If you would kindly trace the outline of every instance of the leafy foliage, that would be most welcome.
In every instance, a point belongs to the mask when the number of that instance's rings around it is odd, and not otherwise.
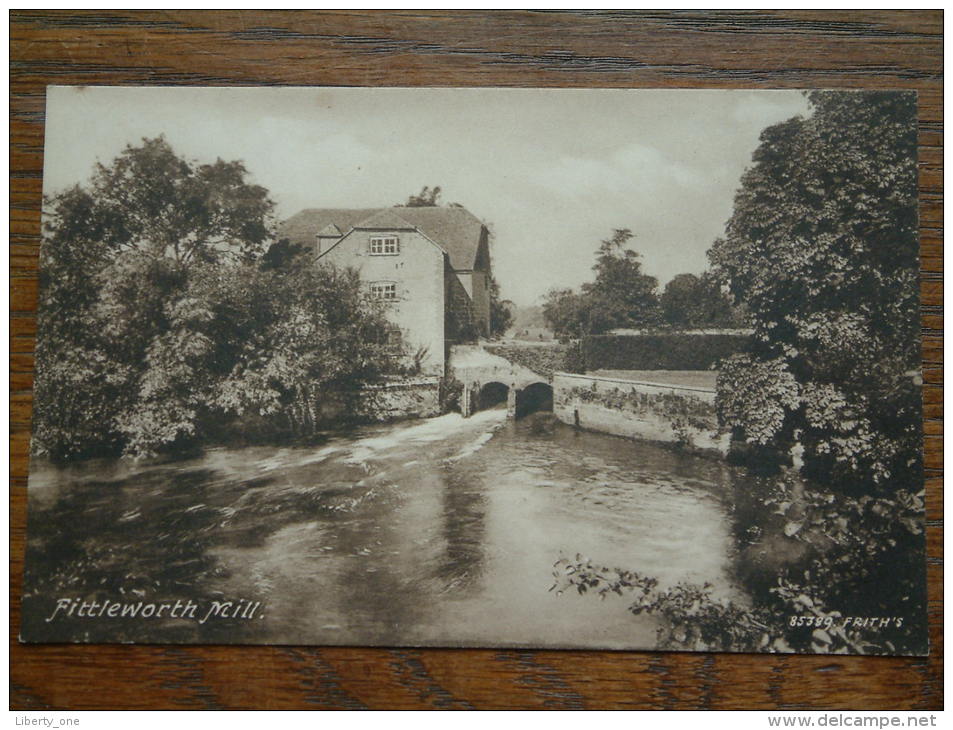
[[[716,384],[716,407],[724,423],[749,441],[762,446],[784,438],[786,428],[790,431],[789,414],[799,406],[799,389],[794,377],[782,359],[764,360],[756,359],[747,354],[736,354],[722,361]]]
[[[435,185],[432,189],[428,186],[424,186],[418,194],[409,196],[407,201],[404,205],[408,207],[435,207],[440,205],[441,187]]]
[[[225,162],[220,159],[210,164],[197,164],[178,157],[163,137],[144,140],[139,147],[128,146],[109,167],[98,164],[92,178],[90,193],[94,200],[97,218],[101,223],[101,241],[108,249],[135,248],[155,258],[168,257],[182,265],[196,260],[215,261],[227,252],[259,254],[270,233],[270,218],[273,206],[264,188],[249,184],[245,179],[247,172],[241,162]]]
[[[46,200],[33,448],[58,459],[101,453],[151,454],[197,442],[234,420],[257,420],[273,431],[302,435],[315,431],[332,393],[352,391],[402,368],[402,345],[385,336],[389,331],[379,304],[367,297],[355,273],[314,266],[300,258],[301,251],[284,240],[271,244],[271,203],[263,189],[245,182],[241,162],[200,165],[179,158],[162,138],[127,148],[109,167],[99,165],[88,188],[74,187]]]
[[[658,580],[629,570],[593,564],[591,560],[577,554],[574,560],[562,558],[553,565],[554,584],[550,589],[559,595],[568,590],[574,590],[580,594],[592,593],[604,599],[612,594],[623,596],[630,593],[636,596],[628,610],[635,615],[648,614],[660,619],[657,648],[704,651],[750,651],[759,644],[759,637],[771,629],[758,619],[754,613],[729,601],[712,599],[710,583],[702,586],[681,583],[669,589],[660,589]]]
[[[762,491],[733,495],[740,573],[753,603],[715,598],[709,586],[682,584],[661,589],[654,579],[624,570],[595,565],[580,557],[555,564],[556,588],[603,594],[634,592],[633,613],[649,613],[660,619],[660,648],[748,651],[807,651],[819,653],[923,653],[926,649],[926,586],[920,425],[915,98],[913,94],[819,91],[808,94],[814,114],[767,128],[739,190],[725,236],[709,252],[713,275],[750,314],[754,337],[748,351],[734,355],[720,366],[717,401],[720,419],[743,443],[785,454],[800,445],[807,482],[789,470],[761,481]]]
[[[796,118],[764,130],[752,167],[744,175],[725,238],[716,242],[709,253],[714,273],[750,311],[756,339],[747,366],[737,361],[723,381],[724,418],[740,437],[754,443],[773,438],[783,450],[798,440],[804,447],[805,468],[814,477],[857,491],[874,484],[888,490],[918,479],[920,440],[919,354],[915,96],[911,94],[822,91],[808,95],[815,112],[808,118]],[[767,376],[766,368],[784,376],[777,381]]]
[[[497,344],[484,346],[485,351],[504,358],[515,364],[521,365],[538,374],[550,379],[556,371],[564,369],[567,346],[556,343],[538,345],[528,345],[524,344],[516,345]]]
[[[440,380],[438,398],[441,412],[448,412],[453,411],[460,412],[462,407],[461,400],[463,394],[464,386],[463,382],[459,380],[452,375],[448,375]]]
[[[543,315],[547,324],[562,342],[581,337],[588,333],[588,309],[589,303],[583,295],[570,289],[552,289],[546,294],[543,304]]]
[[[628,247],[633,235],[629,229],[616,229],[611,237],[602,241],[593,268],[596,280],[583,284],[579,293],[566,289],[553,289],[546,295],[543,311],[545,319],[559,337],[563,339],[575,338],[588,334],[600,334],[615,328],[655,326],[662,322],[662,314],[656,290],[658,283],[656,279],[643,273],[639,254]]]
[[[488,281],[488,286],[490,313],[490,337],[496,337],[505,333],[511,327],[513,320],[513,303],[507,300],[501,299],[499,284],[491,274]]]
[[[735,308],[717,280],[708,272],[704,272],[700,277],[689,273],[677,275],[667,283],[660,297],[660,304],[662,308],[665,323],[676,329],[694,329],[743,327],[747,325],[745,314]]]

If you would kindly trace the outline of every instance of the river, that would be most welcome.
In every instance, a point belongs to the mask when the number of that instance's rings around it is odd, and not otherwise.
[[[25,582],[23,634],[26,640],[566,647],[654,648],[657,626],[653,617],[629,613],[626,599],[552,592],[554,562],[577,556],[657,577],[662,585],[712,582],[716,596],[745,599],[733,577],[733,544],[728,495],[743,475],[722,463],[647,444],[581,431],[537,417],[507,421],[505,411],[493,408],[465,420],[458,415],[363,428],[315,447],[212,449],[191,460],[148,465],[122,460],[97,460],[59,469],[35,459],[29,485],[28,569]],[[178,618],[50,617],[59,598],[93,601],[245,601],[259,604],[252,618],[200,622]]]

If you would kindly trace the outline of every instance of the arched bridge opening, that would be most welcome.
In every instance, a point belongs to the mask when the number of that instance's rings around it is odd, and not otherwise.
[[[544,411],[553,412],[553,387],[547,383],[536,382],[516,392],[515,407],[515,418],[521,418],[535,412]]]
[[[475,404],[475,411],[485,410],[499,406],[506,406],[509,398],[509,388],[506,384],[499,382],[490,382],[483,385],[478,392]]]

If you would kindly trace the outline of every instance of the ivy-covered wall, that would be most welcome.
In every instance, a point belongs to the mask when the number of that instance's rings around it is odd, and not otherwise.
[[[397,381],[382,385],[365,387],[362,391],[361,410],[370,420],[385,421],[407,418],[436,416],[440,411],[440,378],[420,378],[411,380]]]
[[[557,373],[554,378],[554,413],[563,422],[586,429],[621,436],[675,444],[689,450],[727,454],[731,435],[719,427],[714,406],[714,390],[670,386],[602,377]]]
[[[550,343],[538,345],[531,345],[491,344],[484,344],[485,350],[531,370],[548,378],[553,376],[554,372],[568,369],[565,362],[568,346],[557,343]]]
[[[396,380],[382,384],[366,386],[358,390],[337,393],[338,397],[324,400],[315,405],[315,422],[326,427],[344,423],[362,423],[385,422],[409,418],[423,418],[438,415],[441,411],[440,392],[442,379],[435,377],[421,377],[410,379]]]

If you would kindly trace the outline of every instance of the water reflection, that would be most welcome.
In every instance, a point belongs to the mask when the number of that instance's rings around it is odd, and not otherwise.
[[[443,592],[452,591],[460,593],[479,585],[478,579],[483,575],[486,506],[485,487],[480,474],[465,474],[460,470],[449,470],[439,473],[443,482],[442,497],[442,518],[445,547],[437,572],[438,578],[446,584]]]
[[[599,602],[591,597],[551,594],[553,562],[580,553],[598,562],[656,575],[663,584],[712,581],[718,594],[734,597],[730,528],[722,498],[740,474],[720,463],[542,421],[507,421],[503,410],[489,410],[465,420],[453,415],[417,422],[369,428],[317,448],[212,450],[197,460],[141,467],[121,462],[93,462],[61,471],[39,464],[30,480],[29,570],[26,577],[24,633],[27,639],[174,641],[230,641],[280,643],[653,647],[656,627],[651,618],[628,614],[625,600]],[[263,601],[262,614],[254,622],[122,621],[42,621],[58,596],[67,594],[85,597],[240,598]]]

